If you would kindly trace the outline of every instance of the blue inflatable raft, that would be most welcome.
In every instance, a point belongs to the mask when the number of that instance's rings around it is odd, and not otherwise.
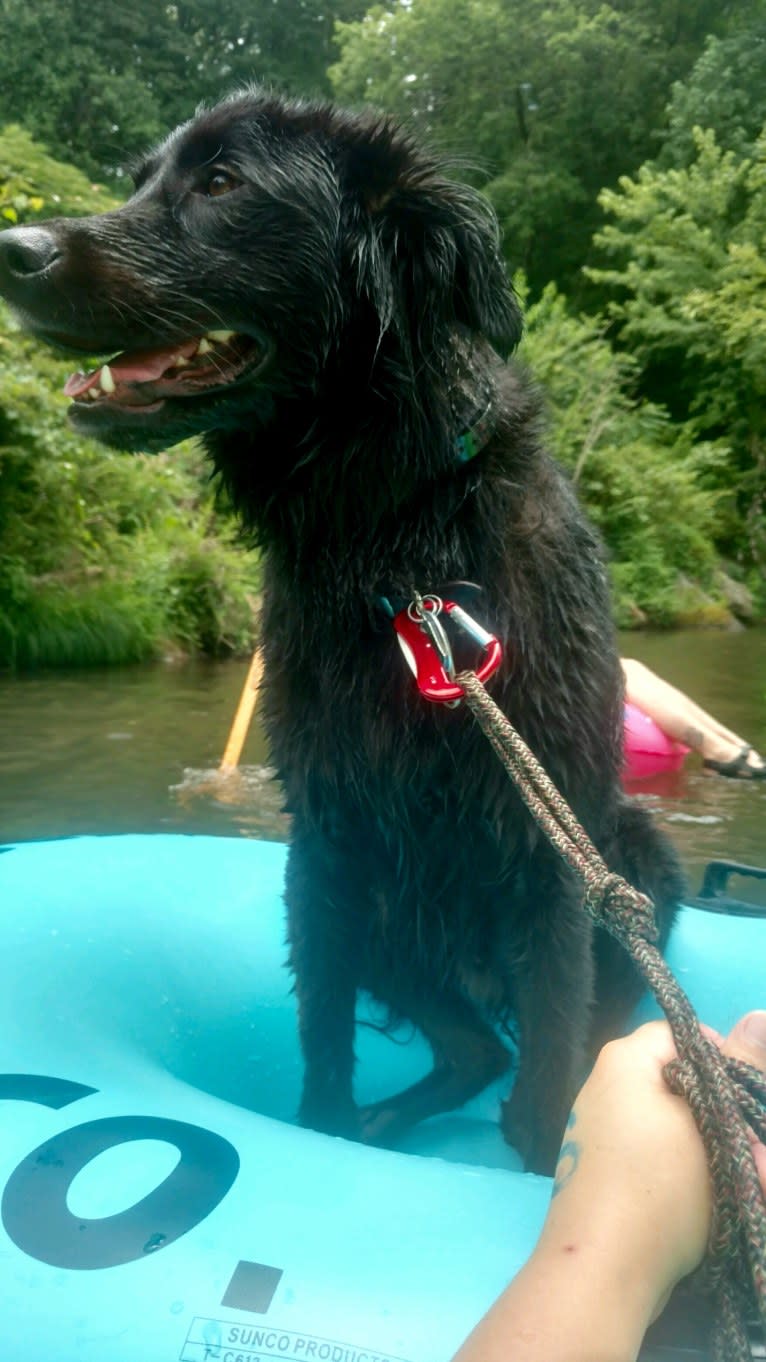
[[[531,1250],[547,1206],[549,1181],[523,1174],[497,1130],[497,1090],[413,1132],[401,1153],[377,1151],[294,1128],[301,1067],[285,952],[281,894],[285,854],[283,846],[229,839],[156,836],[85,839],[8,847],[0,855],[0,1101],[0,1302],[5,1358],[19,1362],[445,1362]],[[765,1005],[766,920],[687,909],[681,914],[669,958],[702,1017],[724,1031],[744,1009]],[[412,1081],[429,1066],[421,1038],[404,1033],[396,1044],[370,1027],[359,1028],[358,1097],[365,1102]]]

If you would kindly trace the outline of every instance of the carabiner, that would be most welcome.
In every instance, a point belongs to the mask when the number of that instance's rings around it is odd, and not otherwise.
[[[412,602],[394,616],[393,623],[402,652],[413,673],[420,693],[429,700],[454,706],[463,699],[463,689],[455,682],[455,668],[450,643],[438,617],[443,612],[465,633],[479,644],[483,651],[483,659],[474,672],[483,683],[499,668],[502,657],[502,648],[498,639],[487,631],[456,602],[433,596],[416,596]]]

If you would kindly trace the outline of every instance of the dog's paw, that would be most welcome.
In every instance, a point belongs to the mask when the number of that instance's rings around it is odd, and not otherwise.
[[[526,1171],[547,1176],[554,1175],[561,1143],[564,1121],[540,1121],[535,1119],[525,1104],[514,1102],[513,1095],[501,1104],[501,1128],[505,1141],[518,1152],[522,1159]]]
[[[380,1102],[363,1108],[359,1110],[360,1138],[363,1143],[383,1148],[390,1147],[408,1124],[402,1120],[401,1114],[393,1103]]]
[[[303,1101],[298,1114],[298,1121],[301,1126],[325,1134],[357,1141],[363,1139],[359,1109],[353,1104],[307,1102]]]

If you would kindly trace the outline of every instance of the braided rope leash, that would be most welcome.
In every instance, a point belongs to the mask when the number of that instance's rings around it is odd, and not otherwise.
[[[691,1004],[657,949],[657,930],[652,900],[611,871],[538,761],[472,671],[460,673],[456,679],[468,706],[519,790],[520,796],[551,843],[585,885],[584,905],[591,917],[625,947],[665,1013],[673,1034],[679,1058],[666,1066],[663,1074],[670,1089],[687,1100],[703,1139],[710,1169],[714,1206],[712,1227],[702,1280],[714,1303],[715,1319],[712,1348],[714,1362],[752,1362],[746,1322],[749,1309],[757,1310],[766,1340],[766,1204],[752,1154],[750,1129],[766,1143],[766,1077],[756,1069],[735,1059],[727,1060],[702,1032]]]

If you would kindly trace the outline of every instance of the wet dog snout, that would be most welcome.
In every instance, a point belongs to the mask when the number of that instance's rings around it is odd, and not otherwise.
[[[62,254],[53,234],[41,227],[23,227],[10,229],[0,232],[0,286],[4,282],[19,282],[44,273]]]

